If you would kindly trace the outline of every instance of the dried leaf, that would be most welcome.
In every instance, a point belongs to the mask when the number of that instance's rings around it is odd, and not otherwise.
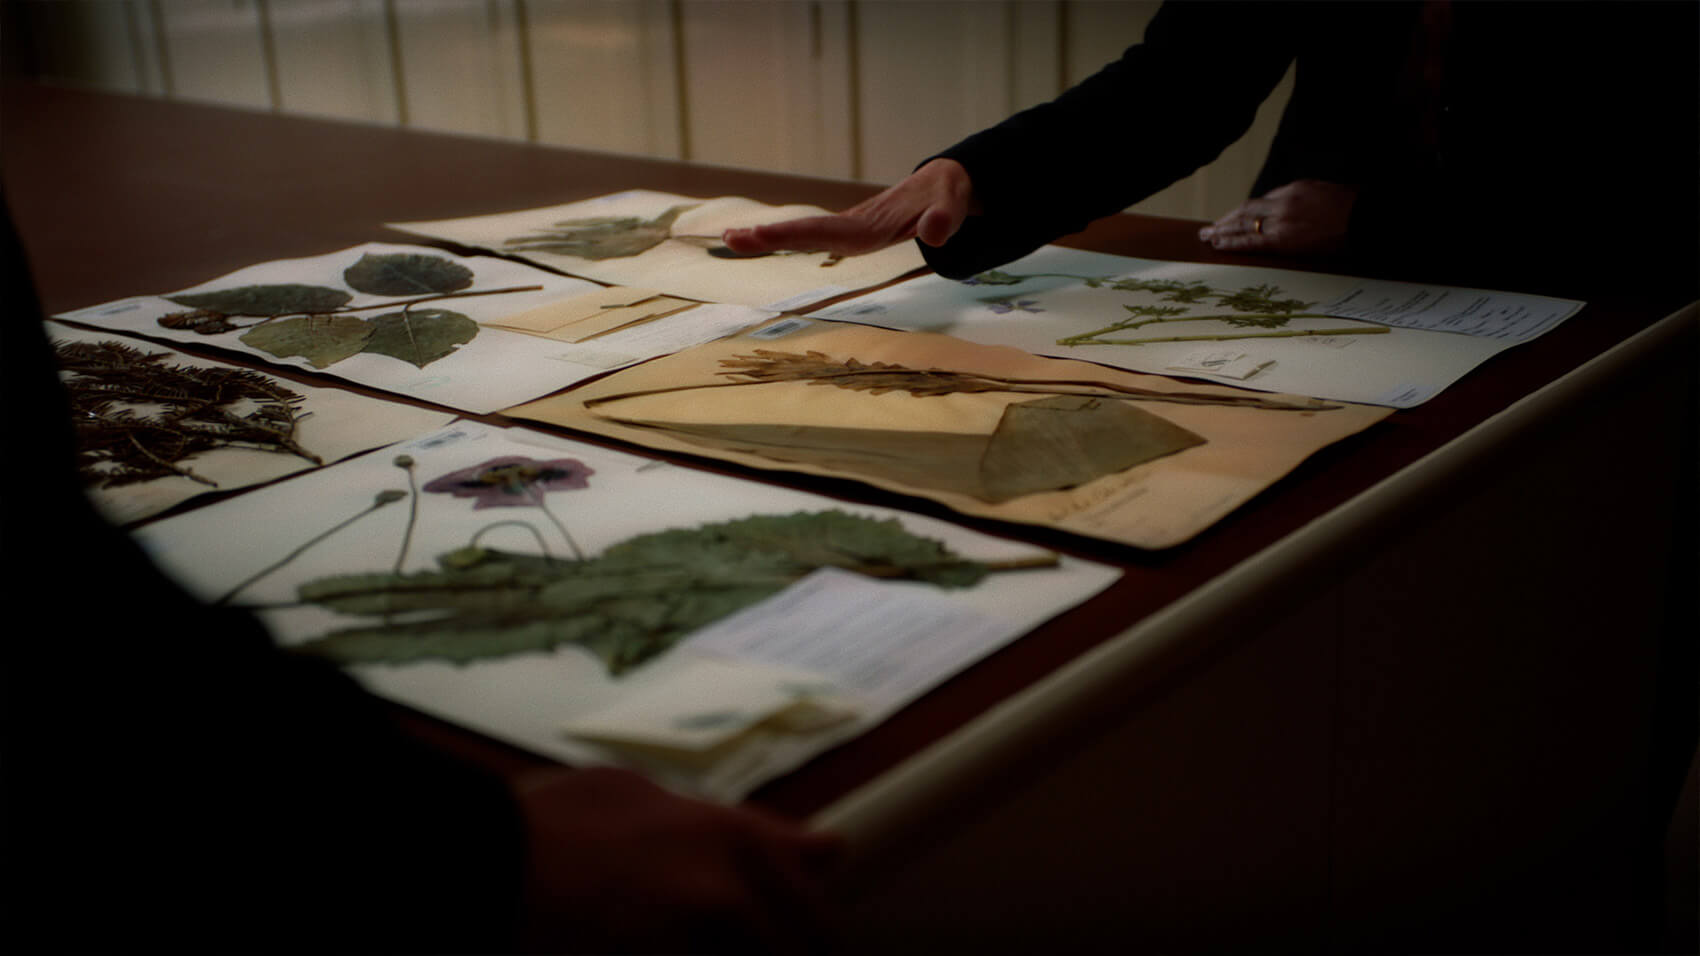
[[[896,482],[913,487],[965,494],[993,504],[1035,493],[1064,490],[1206,442],[1203,438],[1159,416],[1122,402],[1087,396],[1058,396],[1007,406],[993,435],[796,425],[685,423],[609,418],[623,424],[662,431],[694,444]]]
[[[361,318],[348,315],[308,315],[275,321],[255,326],[239,337],[243,343],[281,358],[300,356],[317,368],[325,368],[362,351],[373,333],[374,327]]]
[[[203,335],[213,335],[234,330],[240,327],[229,321],[229,317],[223,313],[200,309],[168,314],[157,319],[158,324],[166,328],[191,331]]]
[[[466,288],[473,283],[473,272],[466,266],[442,256],[417,253],[400,253],[378,254],[366,253],[353,265],[344,271],[343,279],[351,288],[367,294],[389,296],[412,296],[450,293]]]
[[[672,225],[680,214],[694,207],[694,203],[671,207],[653,219],[646,220],[639,217],[593,217],[562,221],[536,235],[510,238],[504,244],[507,248],[519,251],[537,251],[594,260],[628,257],[638,255],[658,245],[670,236]]]
[[[407,621],[377,623],[336,631],[302,645],[301,650],[347,663],[403,663],[427,658],[462,663],[575,643],[593,652],[616,676],[663,653],[689,632],[771,595],[816,568],[829,565],[876,576],[924,580],[941,587],[970,587],[989,572],[985,566],[961,559],[937,542],[910,534],[900,523],[829,512],[763,516],[636,536],[587,561],[563,561],[482,549],[460,549],[440,557],[441,569],[419,573],[339,575],[310,581],[299,587],[300,598],[341,613],[374,617],[407,614]]]
[[[459,312],[436,309],[420,309],[382,314],[369,320],[370,332],[361,351],[386,355],[406,361],[421,368],[454,352],[459,345],[470,342],[478,333],[478,324]]]
[[[195,293],[180,294],[166,297],[170,302],[227,315],[270,316],[328,312],[346,305],[353,297],[348,291],[320,286],[289,283],[253,285]]]
[[[1205,438],[1146,410],[1120,402],[1082,396],[1059,396],[1007,406],[987,447],[979,468],[984,500],[998,502],[1038,492],[1074,487],[1204,443]]]

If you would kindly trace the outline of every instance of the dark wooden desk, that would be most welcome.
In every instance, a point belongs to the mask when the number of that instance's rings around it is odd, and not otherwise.
[[[848,832],[859,852],[848,895],[857,945],[1021,950],[1420,947],[1613,949],[1648,888],[1636,882],[1674,762],[1693,746],[1696,316],[1680,300],[1603,299],[1540,341],[1505,353],[1440,396],[1326,451],[1192,543],[1158,554],[972,520],[962,522],[1125,567],[1120,584],[978,665],[872,732],[755,794],[754,803]],[[558,203],[631,188],[844,207],[874,191],[866,186],[28,86],[7,89],[1,113],[6,193],[50,312],[186,285],[262,260],[315,254],[387,237],[382,221],[433,219]],[[1150,258],[1239,263],[1196,242],[1193,222],[1116,216],[1065,244]],[[846,482],[797,481],[815,490],[939,515],[940,509]],[[428,732],[501,767],[533,759],[438,727]]]

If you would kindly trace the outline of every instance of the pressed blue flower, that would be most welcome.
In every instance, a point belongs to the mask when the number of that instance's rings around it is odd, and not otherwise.
[[[994,302],[988,304],[988,308],[996,314],[1006,314],[1018,310],[1030,313],[1043,313],[1045,309],[1037,307],[1039,300],[1029,299]]]

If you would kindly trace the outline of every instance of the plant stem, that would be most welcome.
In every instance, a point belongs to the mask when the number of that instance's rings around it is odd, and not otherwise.
[[[283,558],[242,581],[213,602],[216,605],[225,605],[237,594],[249,586],[285,566],[314,546],[355,522],[379,509],[393,500],[380,496],[367,508],[303,543]]]
[[[1094,339],[1086,338],[1080,341],[1069,340],[1058,344],[1085,345],[1135,345],[1197,341],[1228,341],[1255,338],[1297,337],[1386,333],[1391,330],[1383,325],[1363,328],[1306,330],[1290,330],[1212,335],[1176,336],[1139,339]]]
[[[224,313],[228,318],[259,318],[263,320],[246,328],[251,328],[278,319],[299,316],[325,316],[400,307],[405,311],[418,304],[435,301],[490,295],[508,294],[542,290],[542,285],[531,285],[488,290],[477,290],[437,294],[362,306],[345,306],[317,312],[296,312],[272,314],[236,312]]]
[[[585,560],[584,554],[564,525],[552,512],[546,505],[543,494],[534,486],[528,484],[527,489],[536,505],[554,524],[560,532],[572,551],[576,560],[581,561]]]

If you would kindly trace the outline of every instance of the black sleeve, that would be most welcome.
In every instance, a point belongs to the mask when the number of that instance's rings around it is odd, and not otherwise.
[[[1288,3],[1203,3],[1170,1],[1154,17],[1141,44],[1054,100],[1027,110],[938,154],[962,163],[970,175],[981,214],[969,218],[955,238],[940,248],[920,246],[933,269],[951,278],[964,278],[1012,260],[1143,199],[1196,171],[1243,135],[1293,59],[1303,20]]]
[[[524,839],[517,809],[504,784],[419,745],[393,725],[386,709],[335,668],[280,651],[251,615],[197,604],[156,570],[129,537],[100,520],[78,487],[68,415],[27,268],[7,220],[0,243],[5,268],[3,342],[6,407],[10,410],[3,533],[8,614],[4,671],[4,933],[11,951],[489,951],[507,946],[519,893]]]
[[[1396,265],[1406,273],[1443,281],[1589,298],[1633,290],[1668,295],[1673,307],[1700,295],[1700,5],[1690,3],[1553,3],[1549,4],[1453,4],[1454,25],[1438,148],[1430,163],[1415,171],[1387,166],[1364,178],[1348,232],[1353,256],[1373,269]]]

